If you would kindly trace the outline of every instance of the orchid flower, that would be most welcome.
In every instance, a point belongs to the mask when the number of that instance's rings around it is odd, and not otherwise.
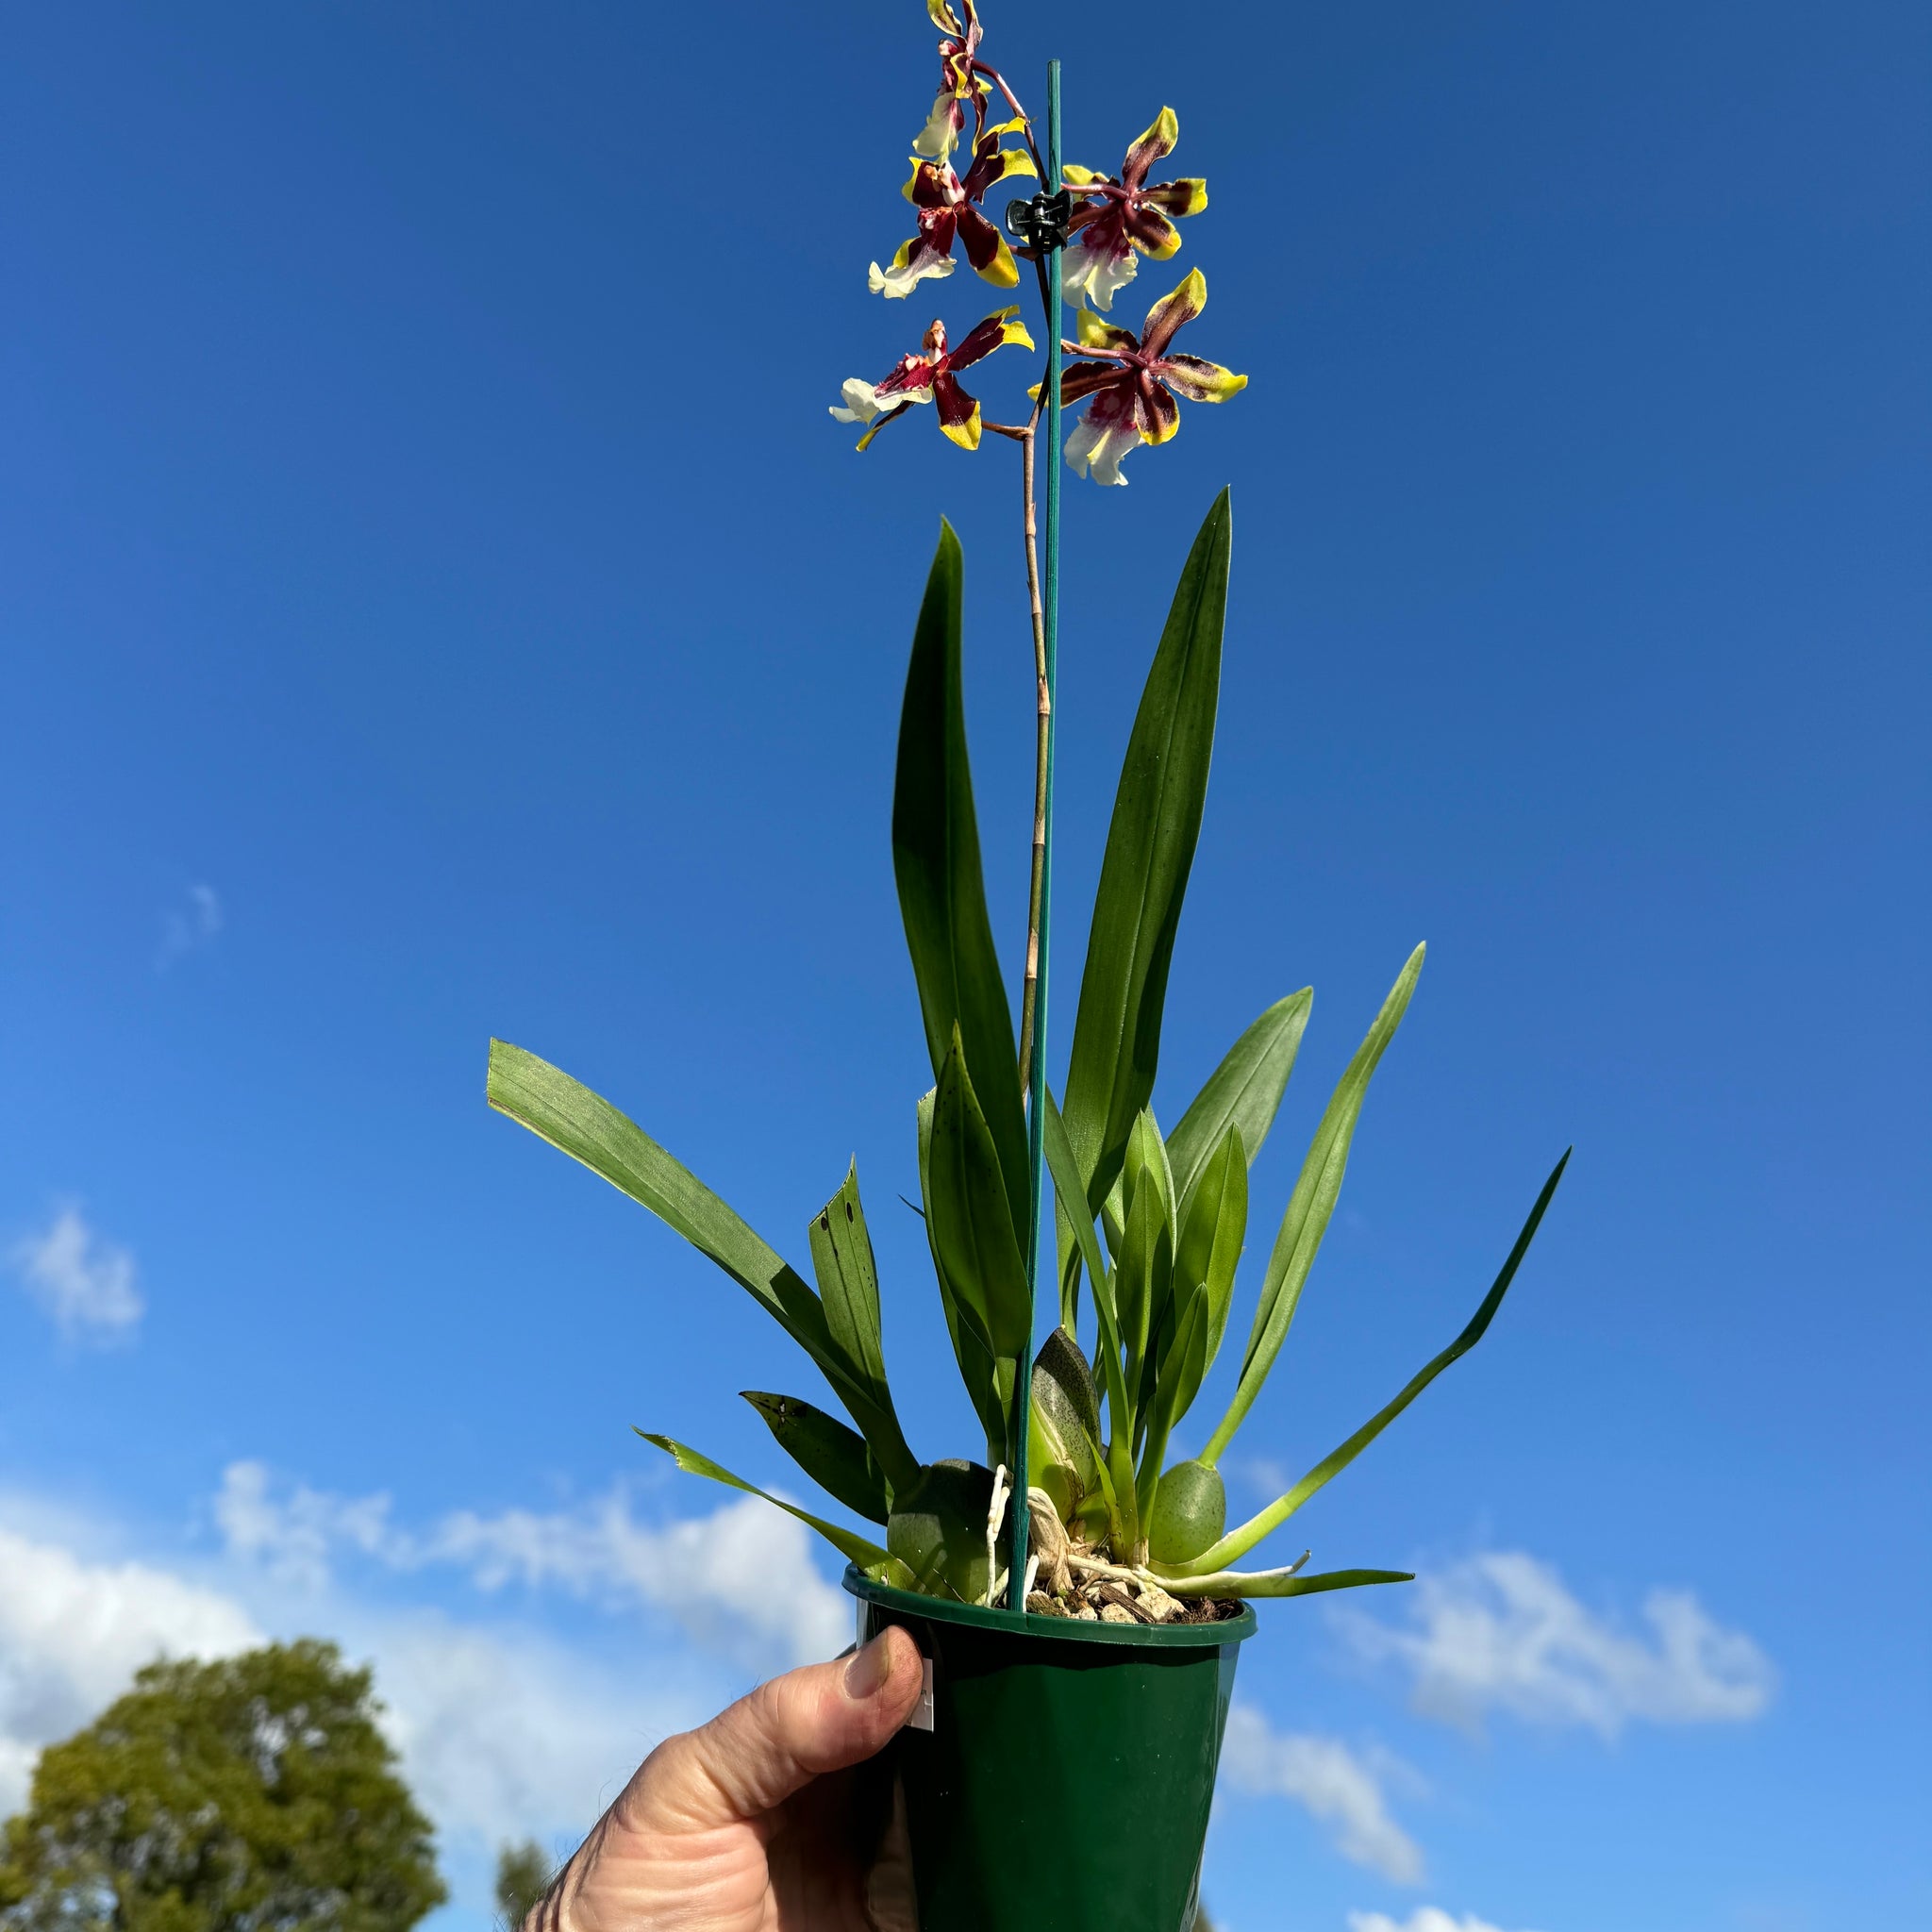
[[[1197,402],[1222,402],[1246,386],[1247,377],[1195,356],[1168,354],[1168,345],[1178,329],[1204,310],[1208,294],[1205,278],[1197,269],[1149,310],[1141,336],[1109,324],[1083,308],[1077,321],[1077,341],[1066,345],[1077,355],[1100,359],[1074,360],[1062,372],[1062,405],[1089,398],[1088,410],[1066,440],[1065,458],[1075,473],[1104,485],[1125,485],[1119,464],[1138,441],[1156,445],[1171,439],[1180,426],[1176,396]]]
[[[922,280],[948,276],[956,266],[951,253],[956,236],[975,272],[993,286],[1008,290],[1018,285],[1018,268],[1009,245],[977,205],[993,185],[1011,175],[1036,175],[1035,164],[1024,151],[1001,147],[1001,138],[1025,125],[1016,119],[984,129],[975,139],[971,165],[962,180],[947,160],[915,159],[913,173],[902,192],[918,210],[918,232],[900,246],[887,270],[873,261],[867,280],[873,292],[904,299]]]
[[[936,403],[941,431],[962,449],[977,449],[981,436],[981,406],[958,385],[956,375],[1008,343],[1031,349],[1034,345],[1016,307],[995,311],[974,325],[950,352],[943,322],[936,319],[924,335],[922,353],[907,355],[876,386],[853,377],[842,385],[843,405],[829,408],[834,420],[869,425],[857,449],[864,450],[883,426],[914,404]]]
[[[1178,140],[1177,117],[1165,106],[1157,119],[1130,146],[1118,177],[1104,177],[1086,168],[1068,165],[1062,175],[1078,199],[1071,226],[1078,240],[1063,253],[1061,284],[1067,301],[1108,311],[1114,293],[1136,275],[1137,252],[1160,260],[1178,250],[1180,238],[1170,218],[1199,213],[1208,204],[1206,181],[1195,177],[1148,187],[1145,176],[1156,162],[1172,153]]]
[[[940,43],[941,80],[928,121],[913,143],[915,156],[947,162],[965,127],[964,104],[970,100],[974,104],[976,126],[984,125],[984,97],[990,85],[974,74],[974,62],[983,32],[974,0],[961,0],[958,14],[948,0],[926,0],[929,16],[944,37]]]

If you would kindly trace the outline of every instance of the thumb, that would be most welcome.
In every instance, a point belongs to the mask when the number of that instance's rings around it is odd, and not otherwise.
[[[702,1830],[757,1817],[782,1803],[814,1777],[857,1764],[877,1753],[908,1719],[922,1689],[922,1665],[916,1646],[907,1631],[891,1625],[848,1658],[803,1668],[769,1681],[699,1729],[666,1740],[644,1763],[618,1808],[631,1829]]]

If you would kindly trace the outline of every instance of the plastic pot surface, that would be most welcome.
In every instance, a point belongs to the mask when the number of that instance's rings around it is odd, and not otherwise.
[[[1179,1625],[1113,1624],[1012,1613],[941,1601],[876,1585],[848,1567],[843,1587],[858,1600],[861,1642],[893,1623],[908,1628],[931,1670],[930,1730],[908,1725],[890,1747],[904,1786],[922,1932],[1187,1932],[1195,1914],[1201,1860],[1239,1646],[1257,1627],[1252,1608],[1224,1623]]]

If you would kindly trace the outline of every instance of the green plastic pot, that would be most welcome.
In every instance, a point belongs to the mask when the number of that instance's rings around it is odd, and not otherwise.
[[[1253,1609],[1224,1623],[1165,1626],[1089,1623],[948,1603],[875,1584],[850,1566],[843,1587],[859,1601],[860,1641],[895,1624],[908,1630],[932,1670],[931,1729],[905,1728],[891,1746],[904,1788],[922,1932],[1188,1932],[1195,1914],[1203,1849],[1240,1644],[1256,1630]]]

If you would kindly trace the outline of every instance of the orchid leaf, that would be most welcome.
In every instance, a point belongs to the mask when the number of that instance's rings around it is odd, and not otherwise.
[[[809,1224],[808,1241],[827,1326],[832,1340],[864,1387],[868,1400],[880,1412],[891,1413],[893,1405],[884,1365],[878,1286],[874,1257],[859,1196],[854,1161],[840,1191]],[[887,1476],[896,1488],[914,1479],[919,1465],[909,1453],[882,1463]]]
[[[1162,1465],[1183,1390],[1191,1397],[1205,1372],[1208,1322],[1208,1292],[1204,1285],[1188,1291],[1184,1304],[1176,1292],[1174,1336],[1158,1372],[1148,1406],[1144,1446],[1141,1453],[1137,1495],[1141,1521],[1151,1522]]]
[[[1191,1563],[1175,1567],[1180,1575],[1199,1575],[1239,1558],[1284,1522],[1353,1460],[1448,1367],[1480,1341],[1509,1287],[1561,1178],[1571,1153],[1567,1149],[1544,1184],[1503,1267],[1478,1308],[1459,1335],[1406,1384],[1394,1398],[1312,1469],[1293,1488],[1247,1523],[1228,1534]]]
[[[962,1380],[985,1436],[990,1464],[1000,1461],[1009,1423],[1003,1409],[996,1388],[993,1360],[984,1335],[970,1313],[962,1310],[949,1280],[929,1212],[922,1212],[945,1321]],[[918,1147],[922,1195],[931,1200],[930,1145],[937,1090],[929,1090],[918,1103]]]
[[[893,1562],[888,1551],[861,1537],[799,1508],[741,1479],[709,1458],[669,1437],[641,1430],[635,1433],[671,1456],[680,1471],[700,1475],[767,1501],[814,1529],[849,1560],[864,1569]]]
[[[1312,989],[1305,989],[1272,1005],[1241,1034],[1168,1137],[1167,1147],[1178,1200],[1185,1206],[1230,1124],[1239,1127],[1249,1166],[1257,1158],[1274,1120],[1294,1063],[1311,1008]]]
[[[1231,532],[1229,495],[1224,490],[1213,504],[1190,552],[1137,711],[1116,795],[1091,924],[1065,1091],[1064,1119],[1091,1208],[1096,1209],[1113,1186],[1133,1124],[1151,1097],[1156,1076],[1166,988],[1183,899],[1203,814],[1217,708]]]
[[[1099,1329],[1098,1361],[1108,1406],[1108,1432],[1104,1467],[1116,1548],[1132,1549],[1140,1536],[1131,1453],[1136,1416],[1124,1369],[1113,1282],[1101,1255],[1091,1210],[1086,1207],[1076,1157],[1051,1090],[1044,1094],[1043,1150],[1058,1206],[1087,1268],[1091,1282]]]
[[[1224,1572],[1195,1577],[1169,1577],[1154,1568],[1161,1588],[1173,1595],[1249,1598],[1286,1598],[1345,1589],[1414,1581],[1413,1574],[1366,1569],[1355,1569],[1304,1575],[1288,1569],[1251,1573]]]
[[[969,1310],[996,1361],[1031,1351],[1031,1303],[1024,1266],[1013,1224],[1006,1213],[996,1150],[957,1029],[951,1049],[942,1063],[935,1100],[929,1153],[929,1222],[951,1284],[963,1310]]]
[[[1407,1008],[1426,952],[1419,944],[1409,957],[1364,1040],[1342,1074],[1323,1115],[1290,1200],[1269,1262],[1234,1395],[1201,1459],[1212,1463],[1223,1453],[1263,1386],[1289,1331],[1304,1287],[1342,1185],[1350,1146],[1371,1080]]]
[[[887,1469],[915,1462],[888,1398],[883,1406],[874,1400],[863,1372],[833,1340],[822,1304],[809,1286],[727,1206],[624,1114],[558,1068],[508,1042],[491,1040],[487,1091],[489,1104],[569,1155],[655,1213],[749,1291],[819,1365]]]
[[[795,1397],[750,1391],[740,1392],[766,1423],[777,1441],[810,1478],[844,1506],[869,1520],[884,1524],[890,1516],[890,1491],[885,1477],[869,1453],[862,1438],[833,1417]]]
[[[1186,1208],[1176,1251],[1175,1276],[1180,1283],[1202,1286],[1207,1294],[1203,1374],[1218,1355],[1231,1302],[1236,1272],[1244,1241],[1248,1205],[1248,1164],[1240,1123],[1231,1120],[1217,1148],[1203,1166]],[[1199,1389],[1199,1379],[1176,1396],[1175,1422],[1186,1413]]]
[[[1008,1221],[1015,1230],[1027,1226],[1030,1186],[1012,1018],[987,911],[965,728],[961,675],[963,561],[958,537],[943,520],[913,640],[902,708],[891,824],[894,874],[934,1074],[940,1074],[957,1031],[979,1089],[978,1100],[997,1158]]]

